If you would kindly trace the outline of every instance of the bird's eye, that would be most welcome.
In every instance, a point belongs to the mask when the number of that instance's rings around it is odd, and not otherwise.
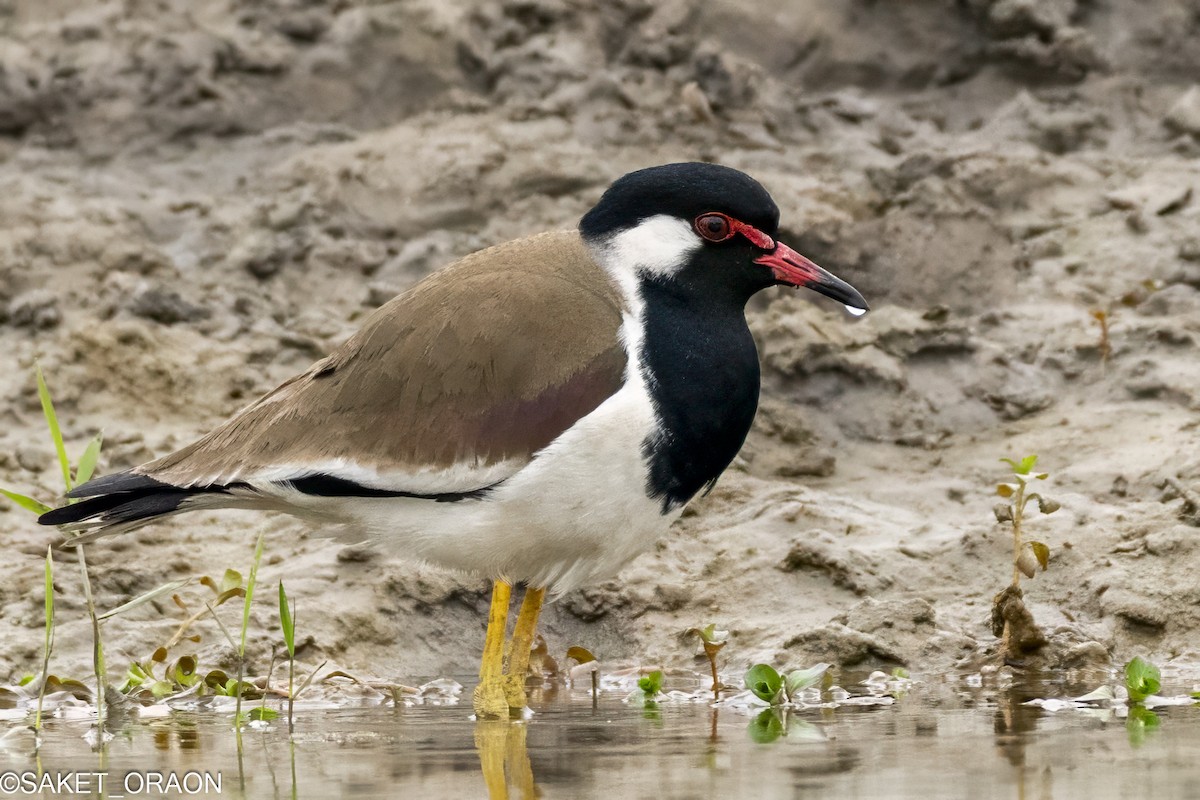
[[[729,218],[721,214],[714,213],[702,215],[695,220],[694,226],[696,231],[702,238],[714,242],[724,241],[732,236],[732,231]]]

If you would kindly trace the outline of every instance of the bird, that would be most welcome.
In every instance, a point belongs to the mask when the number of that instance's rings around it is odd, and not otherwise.
[[[614,181],[574,229],[537,234],[480,250],[442,268],[375,310],[344,344],[184,448],[139,466],[85,482],[67,493],[70,502],[38,518],[77,534],[76,545],[196,509],[243,508],[281,511],[379,543],[392,554],[492,580],[492,590],[474,708],[480,720],[524,714],[527,661],[547,591],[553,597],[613,575],[664,535],[689,502],[710,490],[737,454],[753,423],[760,390],[760,365],[744,309],[752,295],[774,286],[810,288],[859,315],[869,308],[858,290],[778,240],[779,209],[763,185],[737,169],[713,163],[683,162],[635,170]],[[505,640],[514,585],[526,587],[509,641]]]

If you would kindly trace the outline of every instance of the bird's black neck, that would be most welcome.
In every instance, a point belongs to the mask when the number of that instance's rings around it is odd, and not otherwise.
[[[649,463],[648,496],[661,501],[664,514],[684,504],[700,491],[709,489],[737,454],[752,424],[758,401],[760,373],[756,347],[744,318],[744,303],[724,298],[709,298],[681,291],[665,282],[643,279],[640,286],[644,303],[641,364],[659,424],[658,430],[643,442],[643,451]]]

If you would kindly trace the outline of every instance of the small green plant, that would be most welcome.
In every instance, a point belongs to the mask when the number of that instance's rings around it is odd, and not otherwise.
[[[638,686],[644,694],[647,703],[653,702],[661,692],[664,678],[662,670],[656,670],[638,679]]]
[[[768,664],[757,664],[751,667],[744,676],[746,688],[762,700],[774,706],[795,703],[801,692],[820,683],[830,665],[822,662],[809,668],[794,670],[784,676]]]
[[[1029,502],[1035,502],[1042,514],[1052,514],[1061,507],[1058,503],[1038,492],[1028,491],[1038,481],[1049,479],[1049,473],[1033,473],[1037,460],[1037,455],[1029,455],[1018,461],[1006,458],[1000,460],[1012,466],[1014,481],[997,484],[997,494],[1010,502],[997,504],[993,511],[998,522],[1011,524],[1014,542],[1013,557],[1013,587],[1019,587],[1021,574],[1033,579],[1038,565],[1045,571],[1049,567],[1050,548],[1042,542],[1036,541],[1024,542],[1022,527]]]
[[[684,635],[695,635],[701,640],[705,654],[709,662],[712,679],[712,689],[714,696],[714,700],[718,699],[721,686],[718,676],[717,656],[726,643],[728,636],[728,631],[722,630],[717,630],[715,623],[711,623],[703,628],[689,628]]]
[[[102,437],[99,433],[89,442],[80,458],[76,470],[72,470],[53,402],[40,365],[35,365],[36,384],[40,403],[56,454],[66,491],[70,492],[75,486],[90,479],[98,461],[102,444]],[[98,743],[103,744],[105,737],[105,668],[99,618],[96,613],[84,546],[76,546],[75,550],[80,569],[85,600],[93,631],[93,664],[97,685],[96,700]],[[31,497],[0,488],[0,494],[27,510],[39,515],[50,511],[51,507]],[[35,724],[40,725],[40,711]],[[47,679],[43,672],[43,683]]]
[[[1161,688],[1161,672],[1157,666],[1139,657],[1135,657],[1125,665],[1123,672],[1129,707],[1126,722],[1126,728],[1131,746],[1138,747],[1144,744],[1148,733],[1158,728],[1161,723],[1159,716],[1143,704],[1148,698],[1157,694]]]
[[[237,680],[238,691],[236,696],[235,727],[239,732],[238,739],[240,744],[240,729],[243,719],[241,705],[243,693],[240,688],[244,685],[243,677],[244,673],[246,641],[257,571],[262,557],[264,546],[264,535],[260,531],[254,553],[254,558],[246,585],[240,641],[237,649],[239,658]]]
[[[294,732],[294,722],[293,718],[294,702],[295,646],[294,607],[294,603],[290,606],[283,582],[279,581],[279,609],[281,625],[285,645],[288,655],[288,723],[289,733]]]
[[[1125,665],[1124,671],[1125,685],[1128,692],[1130,703],[1141,703],[1148,697],[1156,694],[1161,688],[1161,674],[1159,669],[1153,664],[1139,657],[1135,657]]]
[[[994,635],[1002,638],[1004,651],[1007,658],[1018,658],[1043,646],[1046,640],[1024,603],[1020,583],[1021,574],[1033,579],[1038,566],[1044,571],[1048,569],[1051,552],[1047,545],[1039,541],[1025,541],[1023,526],[1031,503],[1035,503],[1042,514],[1052,514],[1060,508],[1059,503],[1034,489],[1037,483],[1050,478],[1047,472],[1033,472],[1037,462],[1037,455],[1029,455],[1017,460],[1005,458],[1001,460],[1012,468],[1012,480],[997,485],[996,493],[1006,501],[993,506],[994,516],[999,523],[1011,525],[1013,540],[1013,576],[1010,585],[994,598],[992,612],[992,626]]]

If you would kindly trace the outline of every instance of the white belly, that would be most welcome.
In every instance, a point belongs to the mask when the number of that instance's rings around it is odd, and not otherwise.
[[[663,515],[660,503],[647,498],[647,469],[641,446],[656,424],[652,407],[641,380],[633,380],[587,416],[583,418],[484,499],[448,503],[398,498],[355,498],[338,510],[390,551],[450,568],[551,588],[556,594],[611,576],[636,556],[650,548],[678,516],[679,510]]]

